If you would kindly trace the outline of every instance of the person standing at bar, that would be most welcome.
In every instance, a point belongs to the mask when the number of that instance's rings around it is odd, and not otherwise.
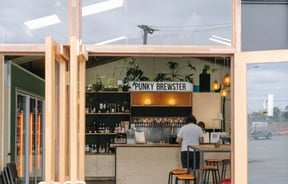
[[[181,157],[182,167],[187,169],[187,146],[190,145],[198,145],[202,143],[203,143],[203,132],[200,126],[197,125],[197,121],[195,117],[192,115],[190,115],[186,117],[186,125],[185,125],[178,131],[176,142],[180,144],[181,146]],[[196,175],[199,180],[199,176],[198,172],[200,163],[200,153],[196,151]],[[193,150],[189,148],[189,162],[190,168],[194,169],[193,156]]]
[[[204,135],[205,133],[205,123],[203,121],[199,121],[201,122],[198,122],[198,126],[200,126],[203,132]]]

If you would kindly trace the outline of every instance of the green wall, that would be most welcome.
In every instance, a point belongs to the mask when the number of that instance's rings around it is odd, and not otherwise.
[[[44,79],[42,79],[16,65],[12,64],[11,65],[11,118],[11,149],[11,161],[16,161],[16,128],[17,124],[16,119],[17,121],[16,108],[17,110],[16,103],[17,98],[16,95],[16,89],[22,90],[28,93],[30,93],[36,96],[42,97],[44,100],[45,94],[45,83]]]

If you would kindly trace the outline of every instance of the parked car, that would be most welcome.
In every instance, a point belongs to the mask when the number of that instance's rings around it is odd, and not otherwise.
[[[270,139],[272,137],[272,133],[269,128],[268,123],[269,122],[252,122],[251,133],[252,131],[251,135],[254,139],[258,140],[259,139]]]

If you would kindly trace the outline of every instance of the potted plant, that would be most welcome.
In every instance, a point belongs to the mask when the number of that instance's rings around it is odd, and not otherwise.
[[[122,85],[123,91],[128,91],[129,87],[129,81],[147,81],[149,78],[145,76],[144,77],[144,72],[140,69],[139,65],[135,62],[136,59],[132,57],[128,61],[126,57],[124,60],[124,63],[129,65],[128,66],[126,69],[126,75],[123,80],[123,84]]]
[[[97,91],[99,91],[103,89],[103,84],[101,79],[99,75],[97,73],[96,78],[96,80],[94,84],[92,84],[92,90]]]
[[[184,81],[188,82],[193,83],[193,72],[183,75],[181,73],[182,70],[186,68],[188,68],[192,71],[196,71],[196,68],[188,61],[187,60],[187,64],[180,67],[179,64],[179,63],[173,61],[169,61],[167,64],[170,71],[169,73],[158,73],[155,78],[154,80],[157,81]]]

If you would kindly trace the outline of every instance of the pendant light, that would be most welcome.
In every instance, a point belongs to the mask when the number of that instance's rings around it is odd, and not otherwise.
[[[217,91],[219,90],[221,86],[219,82],[215,79],[215,80],[212,84],[211,86],[212,90]],[[215,71],[216,69],[216,56],[215,58]]]
[[[227,97],[229,92],[225,87],[224,88],[220,90],[220,96],[223,97]]]
[[[219,90],[220,88],[220,84],[216,79],[212,84],[211,88],[215,91]]]
[[[226,87],[230,87],[231,83],[231,78],[229,74],[228,73],[228,72],[225,73],[227,74],[223,77],[222,82],[225,88]],[[224,60],[224,71],[226,71],[226,66],[225,57]],[[227,66],[228,68],[228,64],[227,62]]]

